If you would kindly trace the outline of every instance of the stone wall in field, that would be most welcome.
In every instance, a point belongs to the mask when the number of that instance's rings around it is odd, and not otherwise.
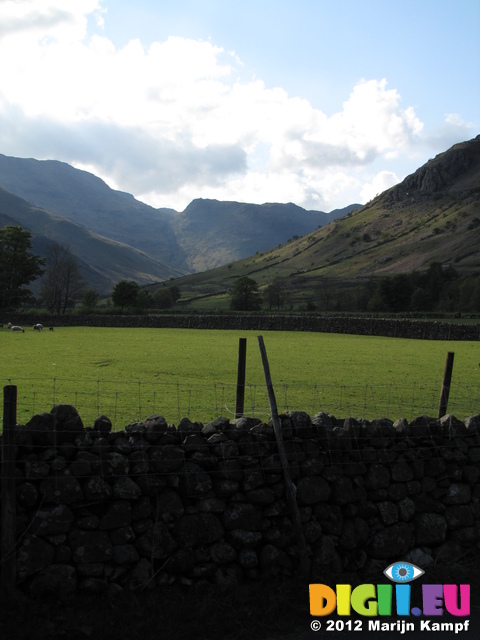
[[[440,321],[434,321],[386,318],[313,316],[309,315],[298,316],[273,314],[251,315],[202,315],[170,314],[166,315],[103,315],[46,317],[18,316],[9,319],[15,324],[27,327],[35,322],[41,322],[45,327],[76,326],[119,327],[173,328],[252,330],[259,331],[304,331],[366,335],[423,339],[458,340],[480,340],[480,324],[458,324]]]
[[[79,591],[112,594],[122,589],[140,590],[177,582],[189,584],[210,582],[226,589],[246,580],[296,573],[299,566],[299,544],[286,498],[284,478],[272,425],[247,417],[231,421],[223,417],[205,425],[183,418],[178,425],[168,425],[162,416],[152,416],[113,433],[109,419],[101,415],[92,427],[85,427],[74,406],[61,405],[15,428],[16,456],[17,586],[33,596]],[[409,424],[403,419],[394,424],[388,419],[360,422],[350,418],[339,424],[331,415],[320,413],[312,417],[301,411],[279,416],[311,569],[310,580],[323,582],[340,574],[350,582],[380,574],[392,561],[409,560],[424,569],[440,558],[454,559],[479,546],[480,535],[480,414],[461,422],[451,415],[438,420],[422,417]]]

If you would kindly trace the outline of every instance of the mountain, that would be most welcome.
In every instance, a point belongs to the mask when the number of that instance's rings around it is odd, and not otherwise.
[[[185,266],[181,249],[177,244],[170,222],[173,209],[156,209],[136,200],[132,195],[111,189],[104,181],[88,172],[76,169],[66,163],[50,160],[42,161],[9,157],[0,154],[0,187],[20,197],[35,206],[80,225],[95,233],[135,248],[150,255],[153,259],[162,261],[172,267],[192,271]]]
[[[102,237],[67,219],[47,212],[0,188],[0,226],[19,225],[32,233],[33,252],[44,257],[53,241],[68,245],[71,252],[77,260],[84,279],[101,293],[105,294],[110,293],[115,283],[122,279],[132,279],[144,284],[165,280],[177,275],[182,275],[182,271],[174,269],[167,265],[138,250],[119,242]],[[35,286],[31,287],[35,293]]]
[[[195,199],[184,211],[173,216],[172,221],[177,241],[185,254],[187,262],[195,272],[207,270],[272,248],[296,236],[302,236],[346,213],[340,209],[333,215],[317,211],[308,211],[294,204],[276,204],[268,203],[261,205],[203,199]]]
[[[169,266],[172,271],[170,276],[204,270],[243,258],[314,230],[319,226],[344,214],[343,209],[330,214],[314,211],[307,211],[294,205],[274,204],[259,205],[211,200],[194,200],[182,213],[168,208],[156,209],[135,199],[132,195],[112,189],[101,179],[88,172],[76,169],[65,163],[56,161],[14,158],[0,154],[0,187],[43,210],[82,226],[90,232],[132,247],[149,256],[153,261]],[[119,263],[116,268],[121,271],[123,266]],[[145,278],[138,281],[144,284]]]
[[[480,135],[472,140],[458,144],[428,162],[397,185],[384,192],[367,204],[302,237],[265,252],[220,268],[179,279],[173,282],[182,290],[182,299],[214,308],[224,305],[229,290],[238,278],[245,276],[253,278],[262,289],[278,278],[289,291],[289,299],[294,306],[322,296],[327,298],[331,291],[352,291],[372,278],[424,270],[433,262],[452,265],[462,278],[480,273]]]

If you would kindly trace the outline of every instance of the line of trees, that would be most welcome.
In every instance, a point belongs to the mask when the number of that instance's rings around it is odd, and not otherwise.
[[[406,312],[463,311],[475,311],[480,310],[480,280],[475,278],[459,281],[459,276],[457,272],[451,265],[445,266],[436,262],[431,264],[426,271],[401,274],[370,281],[359,301],[360,308],[370,311],[386,311],[395,313]]]
[[[140,287],[135,281],[127,280],[122,280],[115,285],[111,295],[112,303],[123,311],[126,309],[143,310],[154,307],[158,309],[168,309],[173,307],[180,297],[180,291],[177,286],[164,287],[159,289],[152,295],[146,290]]]

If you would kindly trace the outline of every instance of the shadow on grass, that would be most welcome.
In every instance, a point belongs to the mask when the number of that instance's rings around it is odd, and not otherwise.
[[[222,592],[215,586],[183,587],[175,585],[137,593],[124,592],[112,600],[102,596],[77,595],[67,599],[31,600],[20,594],[11,604],[2,603],[0,615],[0,639],[5,640],[49,640],[59,638],[74,640],[98,639],[107,640],[151,640],[159,638],[166,640],[244,640],[276,639],[292,632],[309,617],[308,583],[301,584],[290,579],[279,579],[274,582],[264,581],[243,585],[229,592]]]
[[[0,603],[0,640],[52,640],[64,638],[71,640],[157,640],[278,640],[295,637],[297,629],[306,629],[310,621],[308,581],[289,578],[277,578],[240,585],[236,590],[222,592],[213,584],[190,587],[174,585],[136,593],[125,591],[113,598],[81,594],[61,599],[32,600],[19,593],[14,601],[8,604],[4,601]],[[454,562],[444,561],[427,570],[423,576],[412,584],[412,602],[419,594],[422,583],[471,583],[471,608],[480,607],[480,553],[477,549]],[[372,583],[385,582],[384,576],[380,575]],[[336,583],[328,580],[327,584],[334,587]],[[336,582],[343,582],[339,575]]]

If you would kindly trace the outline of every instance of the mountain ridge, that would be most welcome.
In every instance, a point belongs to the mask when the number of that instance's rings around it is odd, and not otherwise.
[[[166,208],[156,209],[135,199],[131,194],[111,189],[102,179],[88,172],[59,161],[15,158],[0,154],[0,188],[29,203],[31,217],[38,209],[79,225],[98,237],[117,242],[148,256],[154,262],[162,265],[162,281],[181,274],[200,271],[237,260],[285,241],[295,235],[300,236],[333,218],[322,212],[307,211],[298,206],[272,203],[264,205],[196,199],[182,212]],[[142,285],[158,278],[158,267],[137,270],[126,269],[122,279],[135,279]],[[120,270],[103,266],[109,274],[101,288],[103,292],[107,285],[113,288],[112,276]],[[88,251],[76,255],[88,265],[90,261]],[[35,230],[33,219],[25,221],[24,209],[22,223]],[[51,226],[49,240],[59,241]],[[7,215],[15,219],[14,210],[10,207]],[[341,210],[335,212],[333,217],[343,215]]]
[[[289,293],[290,302],[295,306],[305,305],[332,296],[352,295],[371,279],[424,270],[433,262],[453,265],[462,278],[480,274],[480,135],[472,140],[460,143],[432,159],[397,185],[387,190],[359,209],[354,210],[307,235],[265,252],[239,261],[226,268],[220,268],[174,281],[193,304],[202,295],[202,305],[206,305],[205,293],[209,292],[211,308],[226,305],[225,298],[237,279],[244,276],[253,277],[262,291],[275,282],[280,282]]]

